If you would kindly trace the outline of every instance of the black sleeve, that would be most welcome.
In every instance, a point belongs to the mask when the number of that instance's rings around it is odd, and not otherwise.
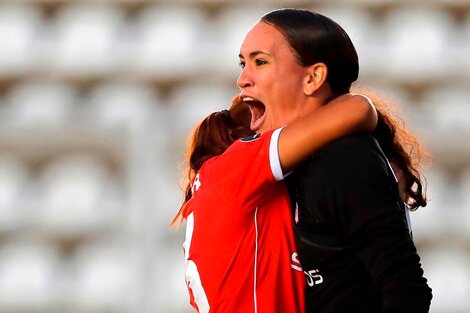
[[[303,185],[316,186],[316,190],[311,193],[319,205],[325,218],[330,220],[333,227],[338,235],[362,262],[382,294],[383,312],[428,312],[432,295],[423,273],[415,246],[409,232],[403,204],[399,195],[396,181],[388,163],[376,141],[370,135],[357,135],[342,140],[332,145],[317,155],[311,163],[313,167],[304,179]]]

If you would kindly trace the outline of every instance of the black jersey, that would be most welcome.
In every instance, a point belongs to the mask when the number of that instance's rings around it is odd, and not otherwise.
[[[431,291],[423,274],[419,258],[408,228],[404,204],[401,200],[395,176],[379,145],[371,135],[360,134],[342,139],[330,145],[313,156],[287,179],[293,205],[294,227],[300,260],[307,279],[306,296],[307,312],[323,313],[342,312],[354,313],[391,312],[428,312],[432,296]]]

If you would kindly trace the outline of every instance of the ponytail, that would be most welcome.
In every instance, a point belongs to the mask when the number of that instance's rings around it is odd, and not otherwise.
[[[209,114],[194,130],[190,138],[189,146],[187,150],[186,161],[186,186],[184,190],[184,200],[178,212],[170,223],[170,226],[181,223],[183,219],[183,213],[186,203],[192,198],[191,182],[197,172],[208,159],[221,154],[225,152],[229,146],[237,140],[255,134],[250,129],[251,112],[246,104],[237,96],[232,99],[232,104],[229,110],[223,110]]]

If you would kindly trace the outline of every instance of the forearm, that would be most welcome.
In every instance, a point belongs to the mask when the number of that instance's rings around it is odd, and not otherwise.
[[[334,141],[351,134],[364,131],[372,131],[376,124],[377,120],[377,114],[374,107],[366,97],[348,94],[334,100],[330,103],[299,119],[286,126],[281,133],[279,140],[279,156],[284,172],[288,172],[313,153],[321,148]]]

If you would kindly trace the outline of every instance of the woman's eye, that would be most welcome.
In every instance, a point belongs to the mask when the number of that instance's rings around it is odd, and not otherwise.
[[[267,63],[265,60],[261,59],[256,59],[255,63],[256,63],[257,66],[259,66],[263,65]]]
[[[243,69],[245,68],[245,62],[244,61],[240,61],[239,64],[240,68]]]

